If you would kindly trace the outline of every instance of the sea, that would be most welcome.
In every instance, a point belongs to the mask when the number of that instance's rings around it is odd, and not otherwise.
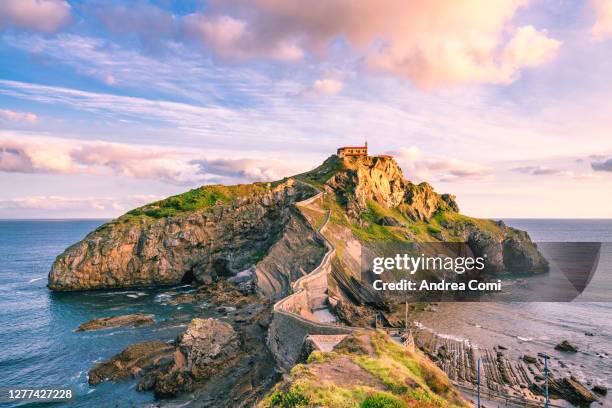
[[[0,401],[0,406],[141,407],[154,405],[153,395],[136,391],[136,379],[115,384],[103,383],[94,387],[88,385],[87,372],[94,363],[108,359],[135,342],[151,339],[172,340],[182,331],[193,314],[202,312],[204,305],[173,305],[167,301],[171,296],[196,290],[189,286],[168,287],[155,290],[119,290],[78,293],[53,293],[46,288],[47,276],[53,261],[65,248],[81,239],[106,220],[0,220],[0,388],[55,388],[72,390],[74,397],[70,402],[46,403],[31,402],[9,403]],[[429,318],[424,314],[422,323],[438,333],[464,339],[483,347],[500,344],[525,352],[533,353],[543,349],[550,351],[559,340],[568,340],[578,345],[580,352],[573,356],[563,356],[576,377],[612,388],[612,301],[584,302],[579,298],[572,302],[544,303],[476,303],[440,304],[441,309]],[[534,241],[549,242],[603,242],[598,273],[601,279],[612,278],[612,220],[507,219],[505,224],[528,231]],[[154,314],[156,321],[154,325],[136,328],[120,328],[86,332],[74,332],[79,325],[93,318],[137,312]],[[604,400],[604,406],[612,406],[612,401]]]

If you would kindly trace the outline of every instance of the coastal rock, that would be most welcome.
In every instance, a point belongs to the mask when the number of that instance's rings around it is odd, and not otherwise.
[[[607,389],[605,386],[599,385],[595,385],[594,387],[593,385],[592,391],[597,394],[604,396],[607,395],[608,390]]]
[[[291,204],[315,194],[315,189],[290,179],[275,186],[265,183],[228,187],[221,186],[203,187],[197,192],[207,200],[218,199],[214,204],[191,208],[188,200],[194,195],[193,191],[142,207],[100,227],[57,257],[50,272],[48,285],[51,290],[62,291],[156,286],[192,282],[210,282],[220,277],[230,277],[256,264],[283,235],[284,226],[297,216]],[[184,201],[189,209],[177,211]],[[163,217],[164,211],[172,215]],[[281,268],[281,273],[289,273]]]
[[[537,359],[535,357],[527,355],[524,355],[522,358],[523,361],[527,364],[533,364],[537,363]]]
[[[112,316],[110,317],[96,318],[80,325],[75,331],[79,332],[82,331],[98,330],[116,327],[137,326],[149,325],[155,323],[155,321],[152,315],[138,314],[129,314],[131,315]]]
[[[565,352],[575,353],[578,351],[578,347],[566,340],[565,340],[555,346],[555,350]]]
[[[540,271],[544,271],[548,270],[548,263],[538,250],[536,244],[532,243],[530,237],[526,232],[507,227],[503,227],[506,232],[506,236],[502,243],[503,259],[504,269],[511,272]]]
[[[568,377],[560,379],[549,379],[549,394],[552,398],[563,399],[573,404],[580,406],[587,405],[598,400],[598,398],[576,379],[572,377]],[[544,390],[542,385],[532,384],[529,389],[537,394],[544,395]]]
[[[233,355],[238,351],[240,344],[237,333],[234,330],[231,325],[212,318],[206,319],[201,319],[197,318],[192,320],[187,329],[178,339],[178,346],[181,352],[185,357],[185,369],[191,373],[195,378],[204,378],[208,377],[221,368],[226,362],[234,357]]]
[[[548,270],[548,262],[541,254],[526,232],[521,231],[508,227],[503,227],[498,235],[494,235],[486,231],[469,225],[470,232],[468,236],[467,242],[474,255],[480,257],[486,255],[485,265],[486,271],[495,273],[506,272],[544,272]]]
[[[108,380],[115,382],[138,376],[147,371],[170,364],[172,361],[175,348],[173,345],[157,340],[152,340],[138,343],[131,345],[119,354],[107,361],[95,364],[88,374],[88,380],[90,385],[96,385],[103,381]]]
[[[177,338],[172,364],[147,373],[139,384],[139,390],[153,390],[156,396],[161,398],[175,396],[181,393],[191,391],[196,383],[206,380],[234,362],[239,357],[240,343],[238,335],[230,325],[213,318],[205,319],[196,318],[190,323],[185,332]]]

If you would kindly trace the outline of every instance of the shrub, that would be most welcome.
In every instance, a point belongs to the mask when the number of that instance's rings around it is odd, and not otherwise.
[[[273,394],[270,400],[270,407],[286,408],[301,407],[307,407],[310,401],[308,397],[302,394],[297,390],[290,390],[286,392],[277,391]]]
[[[360,408],[408,408],[407,404],[401,400],[389,394],[383,393],[376,393],[367,397],[361,404]]]
[[[438,228],[433,226],[428,226],[427,229],[429,233],[434,234],[440,233],[442,231]]]

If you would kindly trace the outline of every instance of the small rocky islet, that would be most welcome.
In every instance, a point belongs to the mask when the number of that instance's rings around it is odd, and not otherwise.
[[[424,396],[446,402],[452,406],[467,406],[467,402],[453,389],[459,368],[445,363],[456,350],[433,349],[417,338],[417,348],[411,352],[394,352],[385,358],[411,367],[417,360],[431,369],[441,368],[434,382],[400,370],[403,387],[389,387],[389,378],[380,378],[380,344],[387,344],[390,338],[384,331],[371,331],[372,326],[402,327],[402,320],[390,313],[392,301],[373,291],[360,277],[361,254],[371,255],[381,242],[420,243],[446,241],[463,242],[476,254],[487,254],[487,273],[492,276],[517,270],[543,273],[549,266],[527,234],[495,221],[476,219],[462,215],[453,196],[436,193],[428,183],[414,184],[405,179],[397,163],[390,157],[363,155],[355,157],[332,156],[312,171],[271,183],[230,186],[205,186],[137,208],[95,230],[56,258],[49,275],[49,289],[57,291],[155,287],[190,283],[198,290],[170,298],[169,305],[206,301],[219,314],[217,318],[194,316],[184,331],[171,343],[153,339],[132,345],[110,359],[94,365],[88,375],[92,387],[105,380],[120,381],[137,377],[139,391],[152,391],[157,398],[186,398],[185,403],[202,406],[278,406],[288,398],[296,398],[308,406],[321,405],[321,396],[330,384],[345,388],[357,406],[368,398],[394,399],[405,405]],[[147,315],[100,317],[84,324],[78,330],[151,324]],[[304,348],[304,338],[299,333],[334,336],[335,347]],[[556,397],[571,400],[568,383],[586,399],[596,395],[577,386],[575,379],[559,379]],[[372,383],[349,386],[331,362],[338,361]],[[338,336],[346,336],[371,351],[364,354],[338,351]],[[325,373],[326,382],[296,388],[292,385],[305,381],[299,370]],[[317,283],[296,287],[298,279],[315,272]],[[319,320],[323,309],[337,324]],[[365,328],[359,341],[349,331]],[[489,388],[494,391],[500,378],[490,378]],[[300,337],[292,343],[282,337],[291,335]],[[531,355],[524,364],[537,367]],[[472,376],[462,375],[464,381],[473,381]],[[323,338],[313,344],[327,344]],[[532,393],[537,394],[535,378]]]

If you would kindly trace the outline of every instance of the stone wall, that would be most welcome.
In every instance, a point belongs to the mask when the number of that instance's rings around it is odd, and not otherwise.
[[[322,323],[311,320],[299,314],[301,310],[310,310],[322,303],[321,297],[325,291],[327,283],[327,276],[331,271],[331,261],[335,253],[335,247],[320,233],[322,239],[325,244],[327,251],[319,266],[309,274],[297,280],[293,285],[294,293],[279,301],[274,306],[273,318],[268,331],[268,344],[280,367],[288,370],[295,364],[300,354],[306,335],[330,335],[347,334],[357,329],[349,327]],[[303,206],[309,205],[321,197],[323,193],[320,193],[295,205]],[[329,213],[327,219],[321,230],[325,228],[329,219]]]

